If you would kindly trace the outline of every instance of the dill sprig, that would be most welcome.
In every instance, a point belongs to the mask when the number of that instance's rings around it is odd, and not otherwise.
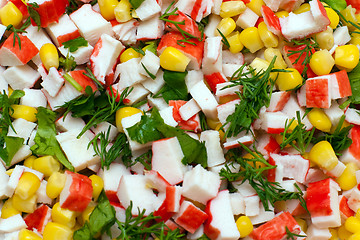
[[[289,144],[302,154],[304,154],[311,141],[312,141],[315,128],[314,128],[310,131],[307,130],[305,125],[301,122],[301,118],[300,113],[299,111],[296,112],[297,120],[294,118],[289,121],[287,119],[285,123],[285,128],[283,132],[280,134],[284,137],[282,137],[282,142],[280,145],[281,149],[282,149]],[[293,123],[297,125],[291,130],[293,126]]]
[[[299,237],[306,237],[306,235],[302,235],[294,233],[289,230],[287,226],[285,226],[286,235],[286,239],[291,240],[296,240],[298,236]]]
[[[230,45],[227,39],[223,33],[217,28],[218,33],[221,35],[222,39],[222,43],[229,48],[230,46]]]
[[[9,24],[6,29],[8,31],[14,32],[13,33],[13,46],[14,48],[17,40],[18,42],[19,48],[21,51],[21,40],[19,34],[24,33],[26,33],[25,29],[31,24],[31,22],[30,18],[27,18],[25,22],[19,29],[15,28],[12,24]]]
[[[0,132],[5,135],[7,134],[9,127],[15,132],[16,132],[12,124],[11,117],[14,111],[12,107],[13,104],[17,104],[19,102],[20,98],[24,96],[25,94],[23,91],[19,90],[14,90],[10,96],[8,96],[4,90],[2,94],[0,92],[0,107],[1,111],[0,118]]]
[[[258,195],[266,211],[270,211],[269,203],[273,207],[276,201],[284,201],[294,199],[298,199],[302,207],[307,211],[306,203],[303,197],[303,193],[297,184],[294,184],[298,191],[296,192],[290,192],[282,188],[278,182],[270,182],[264,173],[269,170],[277,167],[272,165],[266,161],[261,153],[254,147],[254,152],[242,143],[238,143],[254,158],[247,158],[241,157],[235,152],[233,152],[237,150],[230,150],[227,155],[232,163],[229,164],[237,163],[241,166],[239,172],[233,172],[232,167],[227,164],[226,163],[225,168],[221,169],[219,175],[224,179],[226,179],[230,182],[242,180],[242,184],[247,181],[251,185]]]
[[[360,30],[360,25],[357,23],[355,23],[349,20],[347,20],[339,10],[333,9],[340,17],[342,21],[343,21],[347,24],[349,25],[349,24],[353,26],[355,29],[359,30],[359,31],[353,31],[350,33],[353,33],[360,34]]]

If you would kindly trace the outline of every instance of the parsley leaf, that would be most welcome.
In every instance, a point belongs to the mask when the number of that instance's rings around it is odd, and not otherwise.
[[[39,13],[35,10],[39,8],[39,5],[35,2],[32,3],[27,3],[27,9],[31,19],[32,19],[34,23],[38,26],[38,30],[42,29],[41,28],[41,21]]]
[[[77,64],[75,61],[75,60],[74,56],[69,56],[71,55],[67,54],[66,58],[60,57],[59,60],[59,67],[64,69],[65,72],[68,72],[74,70],[76,68]]]
[[[340,11],[346,8],[347,6],[347,2],[344,0],[321,0],[321,2],[325,2],[327,4],[332,8],[336,10]]]
[[[19,34],[20,33],[26,33],[25,29],[29,26],[31,22],[29,17],[27,19],[20,29],[15,28],[12,24],[9,24],[6,29],[6,31],[12,31],[13,33],[13,46],[14,48],[16,44],[16,40],[18,42],[19,50],[21,50],[21,40]]]
[[[86,46],[84,47],[88,46],[88,42],[82,37],[77,37],[79,38],[72,39],[65,42],[63,42],[63,44],[64,48],[68,48],[70,52],[74,52],[78,50],[79,47]]]
[[[38,120],[38,127],[36,135],[34,139],[35,144],[31,148],[32,152],[37,155],[49,155],[54,157],[68,169],[74,172],[74,168],[63,153],[61,148],[55,137],[57,133],[55,126],[56,113],[48,109],[43,107],[39,107],[36,116]]]
[[[2,160],[6,163],[6,166],[10,166],[11,164],[11,162],[14,156],[17,152],[23,145],[24,139],[22,138],[9,136],[5,136],[5,137],[1,135],[0,138],[0,156]]]
[[[350,72],[348,74],[349,79],[351,87],[352,92],[352,96],[350,98],[353,104],[360,104],[360,63],[358,63],[356,67]]]
[[[164,87],[153,97],[157,97],[161,95],[167,103],[170,100],[188,100],[188,90],[185,82],[185,78],[187,74],[187,72],[176,72],[172,71],[164,70],[164,74],[163,76],[165,83]]]
[[[0,95],[0,107],[1,111],[0,120],[0,129],[2,134],[6,135],[8,131],[9,125],[15,132],[15,130],[12,125],[11,119],[11,115],[13,111],[11,105],[18,103],[19,99],[26,94],[23,91],[19,90],[15,90],[8,98],[8,96],[5,91],[1,94]]]
[[[145,1],[143,0],[129,0],[130,3],[134,9],[136,9]]]

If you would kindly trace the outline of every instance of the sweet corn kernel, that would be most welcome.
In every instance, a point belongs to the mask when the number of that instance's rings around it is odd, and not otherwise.
[[[271,62],[274,57],[276,56],[276,59],[274,65],[275,68],[285,69],[287,66],[286,62],[285,62],[281,53],[279,49],[271,48],[267,48],[264,52],[264,58],[269,62]]]
[[[222,124],[220,123],[218,124],[217,124],[214,130],[218,131],[219,132],[220,140],[223,141],[225,140],[225,133],[222,129]]]
[[[264,47],[264,45],[260,37],[259,33],[258,28],[254,27],[250,27],[245,29],[240,33],[240,40],[243,45],[250,50],[251,53],[254,53]]]
[[[258,29],[259,35],[266,48],[277,47],[278,45],[278,37],[275,35],[270,31],[268,29],[265,23],[266,22],[261,22],[260,24],[259,22]]]
[[[122,22],[126,22],[132,19],[131,12],[132,6],[128,0],[121,0],[116,6],[114,10],[114,13],[117,21],[121,23]]]
[[[15,194],[24,200],[34,195],[40,186],[40,179],[34,174],[30,172],[24,172],[20,178],[15,190]]]
[[[37,201],[37,197],[35,194],[26,199],[25,200],[21,198],[16,194],[14,194],[12,198],[13,199],[12,203],[14,208],[21,212],[30,213],[34,212],[36,208]]]
[[[136,51],[132,48],[129,48],[127,49],[123,52],[121,53],[120,58],[120,62],[122,63],[130,60],[134,58],[138,58],[142,56],[141,54]]]
[[[303,232],[307,232],[307,223],[304,219],[296,217],[295,219],[297,223],[298,223],[301,228],[301,229]]]
[[[50,156],[44,156],[34,160],[33,167],[36,170],[44,174],[45,177],[48,177],[52,175],[52,173],[57,172],[60,170],[61,166],[60,164],[54,157]]]
[[[66,180],[66,176],[62,173],[58,172],[54,172],[49,178],[46,187],[46,193],[49,198],[54,199],[59,196],[61,192],[65,185]]]
[[[346,167],[344,171],[341,176],[336,179],[337,184],[338,183],[342,190],[346,191],[351,189],[357,185],[357,182],[355,173],[358,169],[359,170],[357,166],[354,162],[350,162],[346,164]],[[359,220],[360,222],[360,219]]]
[[[236,24],[234,20],[232,18],[228,17],[229,18],[223,18],[219,23],[217,27],[217,31],[215,33],[216,36],[220,36],[219,30],[225,37],[226,37],[235,30],[236,26]]]
[[[314,35],[314,37],[317,43],[319,44],[319,48],[321,49],[325,49],[330,50],[334,45],[334,40],[333,31],[329,26],[326,28],[327,29],[323,31]]]
[[[357,232],[353,234],[347,239],[350,240],[360,240],[360,232]]]
[[[261,7],[266,4],[264,4],[263,0],[251,0],[250,2],[245,5],[249,8],[259,16],[262,16],[261,11]]]
[[[349,238],[352,234],[352,233],[348,231],[345,227],[345,225],[343,225],[339,227],[338,230],[338,236],[340,239],[341,240],[348,240]]]
[[[328,17],[330,21],[330,27],[333,29],[335,29],[339,23],[339,21],[340,19],[338,14],[331,8],[330,7],[326,7],[325,9]]]
[[[348,26],[349,30],[352,31],[356,29],[350,22],[356,23],[357,22],[356,13],[356,9],[354,8],[350,5],[349,5],[344,9],[340,11],[340,12],[345,19],[346,20],[341,19],[342,23],[347,26]]]
[[[6,173],[8,176],[11,176],[12,172],[13,174],[14,168],[11,169],[7,170]]]
[[[324,132],[330,132],[330,130],[332,126],[332,124],[329,118],[324,112],[324,111],[318,108],[313,108],[308,114],[308,116],[309,120],[314,127]]]
[[[39,235],[32,231],[25,229],[21,229],[23,230],[20,230],[18,237],[19,240],[42,240],[42,239]]]
[[[344,45],[336,48],[335,53],[335,63],[337,67],[346,69],[347,70],[351,70],[358,64],[359,60],[359,52],[358,48],[354,45]]]
[[[255,168],[263,168],[267,166],[263,163],[261,162],[256,161],[258,162],[255,162],[250,160],[246,160],[247,163],[251,166]],[[242,157],[245,159],[253,159],[255,158],[251,153],[247,153]],[[259,155],[255,152],[252,153],[255,154],[257,156]]]
[[[360,221],[360,208],[358,208],[356,212],[355,217],[359,219]]]
[[[42,62],[45,68],[48,70],[52,67],[58,68],[59,66],[59,57],[57,49],[55,45],[51,43],[45,43],[40,49],[39,54]]]
[[[320,141],[314,145],[310,151],[309,156],[309,160],[315,163],[323,169],[330,171],[335,168],[335,167],[338,163],[338,159],[331,145],[328,141]]]
[[[54,204],[53,208],[52,206],[51,217],[53,221],[54,222],[62,224],[70,228],[72,228],[75,226],[76,220],[76,212],[66,209],[60,207],[60,203],[58,202]]]
[[[345,226],[346,230],[352,233],[355,233],[360,231],[360,220],[357,218],[353,216],[350,216],[350,217],[346,219],[345,224]]]
[[[244,47],[240,40],[240,33],[237,31],[236,31],[232,33],[227,37],[227,40],[229,44],[230,45],[229,50],[231,53],[239,53],[243,48]]]
[[[21,214],[21,212],[15,208],[14,208],[12,200],[12,198],[9,198],[9,199],[5,201],[2,208],[1,209],[1,218],[5,219],[18,214]]]
[[[321,50],[314,52],[310,60],[309,65],[315,74],[320,75],[326,75],[330,73],[332,69],[335,64],[335,61],[332,56],[329,52],[328,50]]]
[[[32,155],[28,157],[24,160],[24,166],[31,168],[33,168],[34,159],[35,161],[36,157],[33,155]]]
[[[118,5],[118,1],[116,0],[98,0],[98,3],[100,10],[101,15],[107,20],[109,21],[115,19],[115,15],[114,11],[117,5]]]
[[[94,174],[89,177],[92,182],[93,192],[93,196],[94,200],[98,200],[97,199],[101,192],[103,188],[104,184],[103,179],[97,175],[95,174]]]
[[[276,85],[277,85],[279,90],[284,91],[288,90],[293,89],[298,86],[302,84],[302,77],[298,71],[296,69],[292,68],[288,68],[284,69],[290,72],[279,72],[278,76],[276,80]]]
[[[246,7],[243,1],[226,1],[228,2],[223,2],[220,7],[220,15],[222,18],[226,18],[235,16],[241,14],[244,10],[245,12]]]
[[[20,24],[23,18],[23,15],[19,9],[10,1],[8,1],[7,4],[0,9],[0,19],[3,25],[8,26],[11,24],[12,25],[17,28]]]
[[[289,16],[289,12],[285,11],[284,9],[283,11],[279,11],[275,13],[276,16],[280,18],[287,17]]]
[[[253,230],[253,226],[249,217],[245,216],[240,216],[236,221],[236,225],[239,232],[241,238],[248,236]]]
[[[303,3],[305,4],[300,5],[300,7],[298,7],[295,11],[294,9],[293,13],[298,14],[303,13],[309,11],[310,11],[310,5],[307,3]]]
[[[239,99],[238,95],[234,94],[232,95],[220,96],[219,99],[219,104],[224,104],[233,100],[238,99]]]
[[[49,222],[45,227],[43,233],[43,240],[72,240],[73,233],[71,229],[66,226],[65,225],[53,222]]]
[[[186,68],[190,61],[190,58],[189,58],[180,51],[177,49],[173,47],[167,47],[162,53],[160,56],[160,64],[164,69],[172,71],[185,72]]]
[[[338,233],[337,234],[337,229],[331,228],[329,230],[331,234],[331,238],[328,240],[339,240]]]
[[[270,63],[267,61],[263,59],[256,57],[250,64],[250,65],[255,71],[257,73],[261,71],[265,71],[269,66]]]
[[[36,122],[37,120],[36,116],[37,110],[36,108],[24,105],[11,105],[11,107],[13,110],[11,117],[13,117],[15,119],[21,118],[31,122]]]
[[[353,32],[351,36],[351,39],[349,43],[355,45],[360,45],[360,34],[358,34]]]
[[[82,225],[87,221],[89,221],[89,218],[94,209],[96,205],[94,202],[90,202],[86,209],[81,213],[82,214],[78,216],[78,222]]]
[[[115,120],[116,118],[116,125],[119,132],[124,132],[123,128],[121,123],[122,119],[133,115],[141,112],[141,110],[133,107],[124,107],[117,110]]]

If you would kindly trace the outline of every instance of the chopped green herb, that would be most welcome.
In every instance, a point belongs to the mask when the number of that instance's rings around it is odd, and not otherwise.
[[[8,136],[6,136],[0,135],[0,155],[1,159],[5,162],[6,166],[10,166],[13,158],[20,148],[23,146],[24,140],[23,138]]]
[[[291,240],[295,240],[299,238],[297,237],[306,237],[306,235],[304,235],[296,234],[290,231],[286,225],[285,227],[286,235],[286,239]]]
[[[151,79],[155,80],[156,78],[156,76],[150,72],[149,71],[142,62],[141,64],[142,66]]]
[[[358,63],[356,67],[350,72],[348,74],[349,79],[351,87],[352,92],[352,96],[350,96],[351,102],[354,104],[360,104],[360,63]]]
[[[21,40],[19,34],[20,33],[26,33],[25,29],[31,24],[30,18],[27,18],[27,19],[23,25],[22,25],[20,29],[15,28],[12,24],[9,24],[6,29],[6,31],[10,31],[13,32],[13,47],[15,47],[16,43],[17,40],[20,51],[21,49]]]
[[[87,67],[86,68],[86,73],[83,73],[84,75],[88,77],[95,82],[98,88],[100,89],[104,89],[103,85],[99,82],[91,70]]]
[[[154,95],[154,98],[158,97],[161,95],[167,103],[170,100],[188,100],[188,90],[185,82],[185,78],[187,74],[187,72],[176,72],[172,71],[164,70],[164,74],[163,76],[165,83],[163,87],[158,93]]]
[[[76,51],[80,48],[78,47],[86,46],[84,47],[88,46],[88,42],[82,37],[77,37],[79,38],[72,39],[65,42],[63,42],[63,44],[64,48],[68,48],[71,53]]]
[[[71,76],[67,73],[63,75],[63,78],[71,84],[76,90],[80,92],[83,91],[83,87]]]
[[[321,0],[321,2],[323,2],[327,4],[332,8],[335,10],[341,11],[342,10],[346,8],[347,6],[347,4],[345,0]]]
[[[69,55],[69,52],[66,57],[67,58],[60,57],[59,60],[59,67],[64,69],[65,72],[68,72],[74,70],[76,68],[77,64],[75,61],[75,60],[74,56]]]
[[[15,133],[15,130],[12,125],[11,116],[13,112],[11,105],[16,104],[19,102],[20,98],[24,96],[25,95],[24,91],[19,90],[15,90],[8,98],[8,96],[5,91],[1,94],[0,95],[0,107],[1,111],[0,120],[0,126],[1,134],[6,135],[8,131],[8,130],[10,126]]]
[[[41,21],[40,16],[38,12],[35,10],[39,8],[39,5],[35,2],[32,3],[27,3],[27,9],[31,19],[33,20],[38,27],[38,30],[42,29],[41,28]]]
[[[222,43],[229,48],[230,46],[230,45],[227,39],[221,31],[217,28],[218,33],[221,35],[222,39]]]

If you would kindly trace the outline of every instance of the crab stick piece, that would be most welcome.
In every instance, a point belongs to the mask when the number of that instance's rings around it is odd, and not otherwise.
[[[189,119],[185,120],[182,118],[180,110],[182,106],[189,102],[181,100],[170,100],[169,102],[169,106],[173,106],[173,117],[176,122],[177,122],[181,129],[195,131],[193,132],[198,132],[201,130],[200,123],[199,115],[197,113],[190,117]]]
[[[56,46],[62,46],[63,43],[72,39],[74,39],[80,37],[80,34],[78,29],[75,24],[71,21],[70,17],[66,14],[65,14],[59,18],[58,22],[55,22],[48,25],[46,29],[47,32],[50,36]]]
[[[322,76],[320,77],[310,78],[306,80],[306,105],[309,109],[311,107],[324,108],[329,108],[331,105],[331,85],[330,87],[331,81],[329,77],[330,76]]]
[[[168,19],[172,21],[179,22],[185,21],[183,25],[178,25],[182,30],[200,39],[201,37],[201,32],[200,32],[196,22],[188,16],[182,12],[178,10],[176,13],[178,15],[170,15]],[[165,27],[166,29],[170,29],[172,31],[178,31],[178,30],[173,23],[166,22]]]
[[[43,204],[42,204],[32,213],[28,214],[25,218],[24,216],[24,220],[27,226],[27,229],[32,231],[35,230],[39,232],[40,233],[42,233],[46,224],[50,221],[51,221],[51,210],[47,205]]]
[[[279,17],[277,17],[273,11],[267,6],[262,6],[261,8],[261,12],[264,19],[264,21],[266,25],[270,31],[277,35],[280,35],[281,33],[281,27]],[[276,1],[279,2],[281,1]]]
[[[176,223],[191,233],[194,233],[208,217],[208,215],[203,211],[192,203],[188,201],[183,201],[183,203],[181,204],[179,212],[174,216],[175,223]]]

